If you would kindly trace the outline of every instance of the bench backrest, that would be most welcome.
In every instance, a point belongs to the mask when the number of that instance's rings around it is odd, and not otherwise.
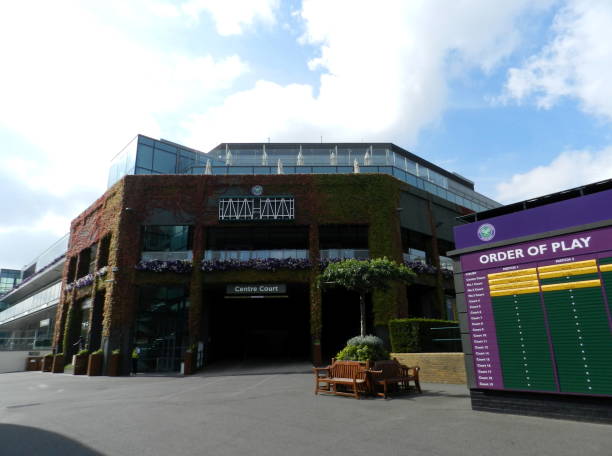
[[[374,370],[381,371],[383,373],[378,375],[384,378],[396,377],[401,375],[401,371],[400,364],[395,360],[386,360],[384,361],[376,361],[374,364]]]
[[[365,363],[357,361],[334,361],[329,370],[330,376],[340,378],[352,378],[356,376],[359,378],[364,375]]]

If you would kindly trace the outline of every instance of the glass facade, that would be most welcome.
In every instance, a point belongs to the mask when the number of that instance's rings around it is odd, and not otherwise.
[[[165,140],[158,140],[138,135],[112,160],[108,180],[109,187],[126,174],[194,174],[233,175],[308,174],[347,174],[356,172],[355,162],[361,173],[388,174],[408,184],[475,211],[479,211],[499,207],[500,204],[474,191],[471,182],[459,176],[443,171],[391,143],[379,144],[222,144],[205,154]]]
[[[20,283],[21,279],[21,270],[4,269],[0,269],[0,296],[5,294],[11,290],[14,286]]]

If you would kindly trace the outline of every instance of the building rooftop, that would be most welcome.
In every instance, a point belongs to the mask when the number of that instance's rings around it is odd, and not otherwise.
[[[108,182],[109,187],[126,174],[191,174],[236,175],[305,174],[334,174],[371,173],[388,174],[408,184],[475,211],[481,211],[501,206],[497,202],[475,191],[473,182],[460,175],[448,171],[392,143],[222,143],[206,153],[192,149],[170,141],[153,139],[139,134],[112,160]]]

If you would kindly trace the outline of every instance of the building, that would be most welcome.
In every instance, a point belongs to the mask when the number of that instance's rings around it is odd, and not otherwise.
[[[612,259],[612,179],[463,217],[465,224],[455,227],[456,250],[449,254],[457,258],[456,273],[457,307],[459,312],[473,409],[480,410],[612,423]]]
[[[415,285],[374,293],[368,304],[369,330],[386,337],[388,319],[400,316],[452,317],[455,311],[451,264],[446,252],[453,250],[452,231],[457,216],[500,205],[475,191],[473,182],[438,167],[390,143],[364,144],[222,144],[206,154],[173,143],[138,135],[113,161],[109,175],[109,190],[72,222],[53,346],[70,353],[80,336],[89,349],[121,350],[125,370],[129,368],[129,354],[134,346],[140,347],[142,370],[177,371],[187,349],[201,350],[207,361],[275,356],[315,360],[333,356],[359,328],[357,297],[339,289],[322,292],[315,281],[322,263],[339,258],[385,257],[408,262],[419,273]]]
[[[19,280],[1,297],[0,318],[0,350],[18,350],[23,351],[50,350],[56,313],[61,291],[61,280],[68,240],[68,234],[53,244],[17,273],[12,273],[12,277],[18,276]]]

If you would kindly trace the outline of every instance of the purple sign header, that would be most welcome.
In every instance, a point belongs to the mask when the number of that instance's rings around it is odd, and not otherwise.
[[[608,250],[612,249],[612,227],[581,232],[570,235],[559,236],[523,243],[510,245],[493,249],[467,254],[461,256],[461,263],[463,271],[472,271],[489,268],[503,267],[533,261],[542,261],[565,256],[569,257]]]
[[[612,190],[606,190],[597,193],[554,203],[543,206],[525,210],[455,227],[454,232],[455,244],[457,249],[479,246],[492,242],[508,240],[520,237],[608,220],[612,220]]]

